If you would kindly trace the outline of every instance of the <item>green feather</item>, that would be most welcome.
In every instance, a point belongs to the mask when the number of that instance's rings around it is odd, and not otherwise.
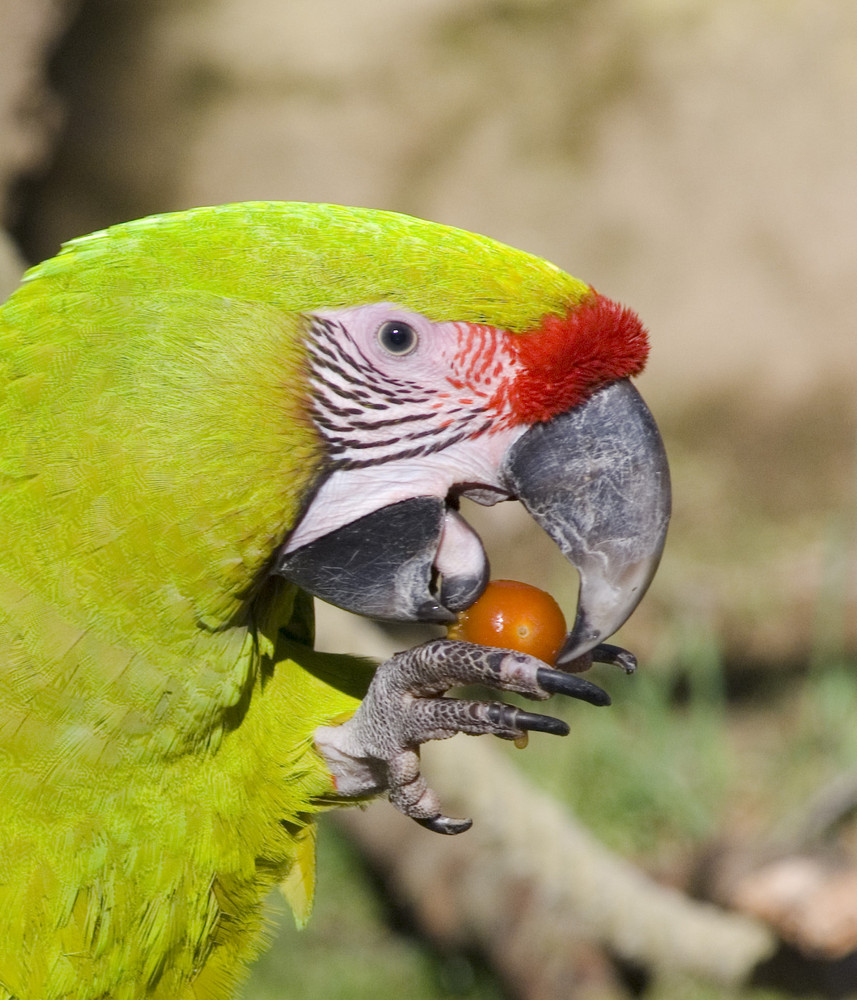
[[[322,468],[322,450],[306,414],[302,312],[388,300],[434,318],[484,322],[520,331],[580,300],[589,288],[539,259],[471,234],[394,214],[330,206],[252,203],[157,216],[74,240],[56,257],[34,268],[0,313],[0,800],[0,998],[213,997],[226,993],[259,948],[262,899],[280,882],[302,922],[310,912],[314,863],[312,815],[334,799],[332,780],[312,746],[312,730],[354,711],[368,681],[365,663],[311,652],[312,603],[266,573],[271,558],[308,500]]]
[[[116,295],[134,294],[141,288],[175,289],[178,281],[183,295],[193,291],[257,302],[289,311],[352,306],[378,301],[390,301],[422,313],[435,321],[454,320],[491,324],[519,332],[538,324],[547,312],[562,314],[590,291],[589,287],[542,259],[472,233],[394,213],[330,205],[258,202],[219,206],[157,216],[119,226],[69,242],[60,255],[28,272],[28,281],[50,280],[61,287],[110,289]]]

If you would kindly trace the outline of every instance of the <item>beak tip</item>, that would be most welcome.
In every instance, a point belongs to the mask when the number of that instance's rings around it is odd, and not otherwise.
[[[425,601],[416,608],[413,613],[415,621],[431,624],[446,625],[452,624],[456,620],[456,615],[446,607],[435,601]]]
[[[629,618],[647,591],[659,563],[664,539],[663,533],[655,550],[634,561],[625,562],[617,555],[604,566],[598,560],[581,567],[581,586],[577,611],[574,624],[559,654],[558,663],[567,664],[590,651],[619,630]]]

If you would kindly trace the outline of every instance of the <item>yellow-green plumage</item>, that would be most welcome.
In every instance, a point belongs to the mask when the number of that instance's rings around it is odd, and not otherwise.
[[[0,998],[214,997],[225,995],[257,948],[261,899],[283,879],[300,920],[309,912],[312,876],[312,815],[333,793],[331,778],[311,744],[312,730],[354,710],[367,679],[364,664],[311,652],[312,607],[293,587],[267,574],[270,559],[295,522],[321,470],[322,451],[306,413],[302,312],[386,300],[439,319],[474,320],[521,331],[584,296],[589,289],[545,262],[476,236],[400,216],[334,207],[259,203],[198,210],[142,220],[72,242],[59,256],[32,270],[0,316]]]

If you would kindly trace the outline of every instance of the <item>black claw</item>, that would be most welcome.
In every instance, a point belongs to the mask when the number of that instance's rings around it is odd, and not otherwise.
[[[469,819],[460,820],[440,815],[427,818],[412,817],[418,824],[435,833],[447,835],[456,835],[465,832],[471,828],[473,820]]]
[[[593,683],[576,674],[569,674],[559,671],[546,668],[540,668],[537,672],[537,680],[542,689],[552,694],[561,694],[576,698],[597,706],[606,706],[611,704],[611,699],[608,693]]]
[[[637,663],[637,659],[630,651],[615,645],[603,643],[595,647],[591,652],[592,662],[617,665],[627,674],[635,673]]]
[[[524,732],[530,731],[541,732],[553,735],[566,736],[570,733],[569,725],[562,720],[549,716],[517,710],[514,717],[514,726]]]

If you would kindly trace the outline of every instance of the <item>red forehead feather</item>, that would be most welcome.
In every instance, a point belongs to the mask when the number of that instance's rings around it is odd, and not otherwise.
[[[638,374],[644,367],[649,348],[646,330],[634,312],[594,292],[563,316],[549,314],[536,329],[510,337],[510,344],[522,368],[509,389],[507,403],[517,419],[527,424],[548,420],[583,401],[598,387],[616,379]]]

